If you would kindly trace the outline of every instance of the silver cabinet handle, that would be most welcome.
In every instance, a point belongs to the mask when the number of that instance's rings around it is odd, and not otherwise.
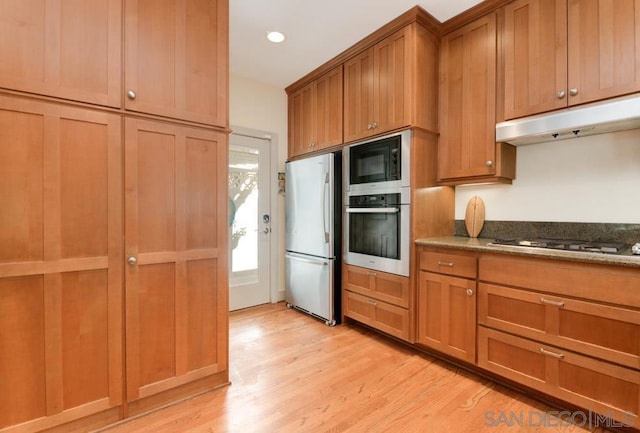
[[[544,298],[540,298],[540,302],[543,304],[551,305],[553,306],[560,307],[564,307],[565,305],[565,303],[564,302],[556,301],[549,300]]]
[[[546,350],[544,348],[540,348],[540,353],[546,355],[553,357],[557,359],[563,359],[564,357],[564,355],[562,354]]]
[[[137,95],[136,95],[135,91],[131,90],[130,89],[127,93],[128,98],[132,100],[136,98]]]
[[[566,94],[564,90],[559,90],[561,91],[558,91],[556,96],[557,96],[558,99],[562,99],[564,98]]]
[[[569,90],[569,94],[572,96],[576,96],[578,93],[578,89],[576,88],[572,88]]]
[[[127,263],[131,265],[136,265],[137,263],[137,259],[134,257],[130,257],[127,259]]]
[[[367,130],[371,130],[372,128],[372,124],[370,123],[368,123],[367,128]]]
[[[372,125],[372,129],[374,129],[378,127],[378,126],[377,122],[373,122]]]
[[[466,292],[467,296],[469,296],[469,297],[473,295],[473,293],[474,293],[472,289],[467,289]]]
[[[491,167],[493,166],[493,162],[492,160],[488,160],[487,162],[486,160],[486,165],[487,167]]]
[[[439,261],[437,262],[438,266],[442,266],[453,267],[454,265],[454,263],[452,262],[447,262]]]
[[[368,299],[368,302],[374,306],[378,305],[377,304],[377,302],[371,299]]]

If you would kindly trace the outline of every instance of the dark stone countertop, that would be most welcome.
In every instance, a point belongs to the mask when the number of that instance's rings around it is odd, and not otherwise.
[[[480,238],[472,238],[460,236],[450,236],[448,237],[439,237],[419,239],[415,241],[416,245],[435,247],[450,248],[472,251],[498,253],[544,258],[566,260],[570,261],[624,266],[640,268],[640,255],[630,255],[630,249],[621,254],[612,254],[558,250],[542,248],[499,245],[489,245],[494,239]]]

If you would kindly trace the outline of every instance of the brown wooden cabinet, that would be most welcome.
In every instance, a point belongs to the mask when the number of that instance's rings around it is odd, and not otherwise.
[[[417,330],[416,343],[429,347],[471,363],[475,363],[476,345],[476,286],[477,260],[474,255],[459,254],[433,250],[422,250],[420,254],[420,269],[417,293]],[[435,268],[445,274],[431,272]]]
[[[436,63],[439,44],[433,34],[418,24],[414,23],[407,26],[345,62],[344,67],[345,74],[344,87],[344,141],[349,142],[409,126],[418,126],[434,132],[437,128],[437,120],[435,105],[437,100],[436,87]]]
[[[0,430],[21,424],[20,431],[39,431],[81,418],[99,414],[105,420],[117,421],[122,403],[123,366],[122,361],[123,324],[122,319],[122,216],[121,121],[118,115],[0,95],[0,196],[3,202],[0,217],[0,387]]]
[[[182,0],[160,3],[149,0],[125,0],[125,7],[125,109],[228,128],[228,2],[224,0]]]
[[[595,101],[640,91],[640,49],[636,42],[640,34],[640,0],[627,0],[612,2],[597,0],[518,0],[505,7],[504,52],[504,111],[506,120],[583,103]]]
[[[344,264],[342,269],[343,299],[343,315],[352,318],[396,337],[406,340],[411,339],[410,328],[409,304],[410,300],[409,286],[410,282],[409,278],[401,276]]]
[[[590,410],[630,426],[638,424],[640,411],[640,372],[571,352],[558,347],[547,345],[489,328],[479,327],[478,334],[478,365],[497,374],[571,403]]]
[[[122,8],[120,0],[97,0],[89,2],[76,0],[52,2],[26,2],[22,0],[6,0],[2,2],[0,36],[0,87],[113,107],[121,107],[121,56]]]
[[[640,301],[636,293],[640,288],[640,274],[636,268],[630,268],[491,254],[482,254],[479,261],[478,348],[478,365],[486,369],[576,405],[629,424],[637,424],[640,411],[640,317]]]
[[[495,142],[496,104],[496,67],[497,45],[496,13],[491,13],[442,37],[440,56],[440,130],[438,164],[438,177],[442,183],[464,183],[494,181],[510,182],[515,176],[515,148],[509,145]]]
[[[289,157],[295,157],[310,152],[342,144],[343,123],[343,77],[342,64],[331,71],[292,94],[288,96],[289,124]]]
[[[0,95],[0,263],[0,390],[0,404],[0,430],[30,432],[52,429],[59,431],[88,431],[228,383],[227,206],[228,2],[224,0],[180,0],[162,3],[142,0],[119,0],[28,2],[9,0],[0,7],[0,87],[9,90]],[[202,127],[187,127],[167,120],[198,122]],[[135,91],[122,108],[123,90]],[[152,120],[160,116],[171,117],[164,122]],[[122,75],[130,87],[121,86]]]
[[[209,378],[217,385],[227,382],[227,266],[226,253],[227,167],[227,134],[137,119],[125,119],[125,203],[126,227],[125,248],[128,264],[126,268],[126,327],[127,395],[131,414],[149,409],[144,397],[155,397],[157,405],[158,394],[204,378]]]

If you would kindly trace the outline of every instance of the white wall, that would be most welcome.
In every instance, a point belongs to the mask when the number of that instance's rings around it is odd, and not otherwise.
[[[273,149],[272,157],[277,158],[277,170],[283,173],[287,152],[287,97],[284,89],[279,88],[237,75],[230,74],[230,97],[229,106],[230,124],[233,126],[265,131],[274,135],[274,141],[277,145],[277,149]],[[272,173],[272,202],[277,201],[276,207],[272,209],[272,229],[273,238],[277,243],[277,270],[276,287],[272,287],[272,302],[284,300],[284,196],[277,194],[277,173]]]
[[[486,220],[499,221],[576,222],[607,223],[640,223],[640,129],[559,141],[554,143],[544,143],[522,146],[517,149],[517,176],[512,185],[481,185],[456,187],[455,218],[462,220],[469,199],[476,194],[482,198],[486,207]]]

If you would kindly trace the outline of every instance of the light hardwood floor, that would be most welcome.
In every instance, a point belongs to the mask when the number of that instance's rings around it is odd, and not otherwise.
[[[279,303],[233,312],[230,316],[230,373],[232,385],[191,399],[108,429],[107,433],[144,432],[243,432],[269,433],[274,432],[453,432],[589,432],[553,417],[545,419],[547,411],[556,410],[523,395],[494,383],[353,324],[328,327],[321,322]]]

